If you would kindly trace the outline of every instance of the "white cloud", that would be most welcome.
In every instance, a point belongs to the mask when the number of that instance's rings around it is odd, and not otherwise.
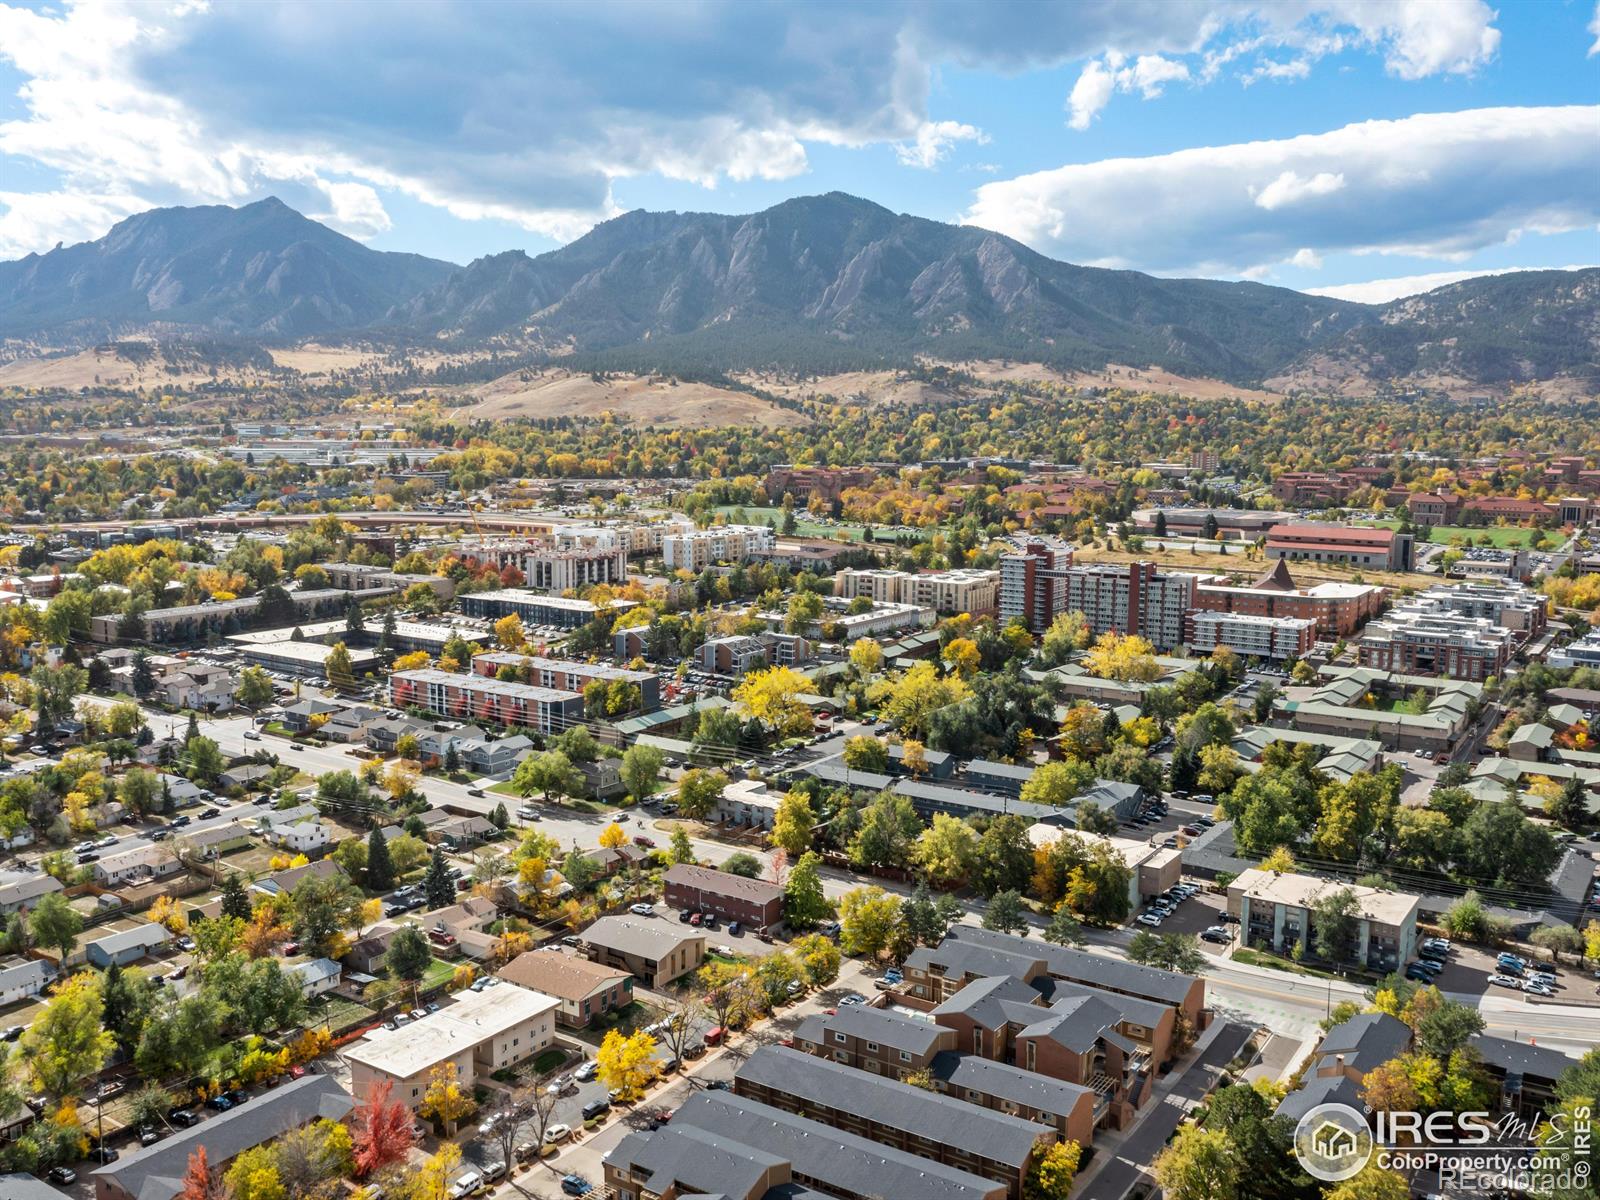
[[[1080,130],[1087,129],[1095,117],[1109,102],[1114,92],[1139,92],[1144,99],[1158,99],[1168,83],[1189,81],[1191,72],[1184,63],[1157,55],[1141,55],[1130,65],[1122,65],[1126,60],[1119,52],[1107,54],[1105,62],[1091,61],[1083,70],[1068,97],[1069,127]]]
[[[1342,173],[1320,172],[1309,177],[1303,176],[1292,170],[1285,170],[1253,196],[1257,207],[1270,211],[1311,198],[1329,195],[1344,188],[1345,180]]]
[[[1406,296],[1419,294],[1450,284],[1478,277],[1501,275],[1530,270],[1582,270],[1591,268],[1579,265],[1554,268],[1532,267],[1518,267],[1440,272],[1373,280],[1365,282],[1317,288],[1302,289],[1310,294],[1367,303],[1383,303]]]
[[[1570,231],[1600,224],[1600,196],[1592,185],[1600,170],[1600,140],[1593,137],[1600,108],[1491,108],[1368,122],[1282,140],[1196,148],[1148,158],[1125,158],[1073,165],[981,185],[964,221],[1016,237],[1039,251],[1072,261],[1172,273],[1235,274],[1284,261],[1297,252],[1403,253],[1447,259],[1513,240],[1525,233]]]
[[[1309,248],[1300,248],[1287,261],[1290,265],[1304,269],[1317,270],[1322,268],[1323,262],[1322,257]]]
[[[31,252],[47,251],[59,242],[68,244],[100,236],[114,223],[148,207],[144,201],[133,195],[91,195],[62,192],[22,193],[0,190],[0,259],[19,257]]]
[[[1595,11],[1587,27],[1587,32],[1595,36],[1595,40],[1588,49],[1587,56],[1591,57],[1600,54],[1600,0],[1597,0]]]
[[[946,156],[957,141],[973,141],[981,145],[989,142],[988,135],[973,125],[948,120],[935,122],[925,122],[918,130],[914,141],[896,146],[897,159],[904,164],[930,170]]]
[[[0,173],[8,157],[56,176],[39,189],[77,197],[133,196],[148,204],[238,202],[282,189],[358,237],[382,232],[389,220],[380,191],[395,191],[463,218],[503,220],[552,238],[568,239],[615,212],[616,181],[648,175],[714,188],[726,180],[786,180],[808,171],[807,146],[889,146],[909,168],[935,166],[959,141],[983,142],[976,126],[930,110],[939,66],[1007,72],[1085,63],[1069,102],[1073,127],[1086,128],[1118,92],[1154,99],[1175,84],[1205,82],[1226,68],[1270,78],[1305,73],[1318,58],[1348,47],[1375,53],[1402,78],[1473,71],[1497,50],[1494,13],[1480,0],[1160,0],[1042,6],[1019,0],[916,0],[904,5],[822,6],[791,0],[744,6],[716,0],[642,6],[629,0],[591,0],[582,6],[479,6],[459,0],[388,6],[281,0],[214,6],[199,0],[65,0],[61,7],[20,7],[0,2],[0,54],[25,80],[0,130]],[[18,217],[11,226],[48,245],[52,230]]]

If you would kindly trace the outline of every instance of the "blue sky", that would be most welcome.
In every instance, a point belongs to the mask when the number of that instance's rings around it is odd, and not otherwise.
[[[459,262],[507,249],[548,250],[631,207],[750,212],[796,195],[841,189],[917,215],[993,227],[1059,259],[1161,273],[1252,279],[1376,300],[1481,271],[1600,264],[1600,9],[1595,0],[1489,4],[1479,0],[1098,0],[1050,6],[1003,0],[827,5],[694,0],[478,5],[451,0],[321,3],[304,0],[111,0],[96,4],[0,5],[0,258],[102,235],[116,220],[152,205],[248,202],[272,194],[376,248],[415,251]]]

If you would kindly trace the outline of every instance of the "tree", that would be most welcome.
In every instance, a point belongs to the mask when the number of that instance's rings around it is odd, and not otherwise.
[[[799,858],[789,872],[784,884],[785,920],[792,928],[807,929],[830,917],[833,907],[826,897],[820,875],[820,858],[814,851],[806,850]]]
[[[859,638],[850,645],[849,656],[850,664],[860,678],[867,679],[874,675],[881,669],[885,657],[880,643],[870,638]]]
[[[925,880],[919,880],[911,897],[902,902],[901,917],[907,934],[914,943],[922,945],[934,945],[941,939],[947,927],[940,917]]]
[[[849,846],[849,856],[852,864],[861,867],[905,867],[911,862],[913,848],[922,826],[910,798],[886,790],[881,793],[862,811],[860,826]]]
[[[193,781],[210,786],[215,785],[222,773],[226,768],[226,761],[214,739],[202,736],[195,736],[187,741],[185,748],[189,776]]]
[[[752,879],[759,879],[764,869],[763,861],[748,852],[737,852],[722,862],[720,869],[727,873]]]
[[[987,930],[1026,935],[1029,925],[1019,891],[1009,889],[994,893],[986,906],[982,920],[983,927]]]
[[[365,870],[366,883],[369,889],[378,892],[387,892],[395,886],[396,873],[388,842],[381,829],[375,825],[368,836]]]
[[[930,825],[918,837],[913,854],[914,861],[929,881],[942,885],[961,883],[967,878],[977,853],[978,837],[970,825],[946,813],[936,812]]]
[[[1113,630],[1101,635],[1087,652],[1085,664],[1091,673],[1101,678],[1125,681],[1139,681],[1148,682],[1160,678],[1161,670],[1154,657],[1154,648],[1148,640],[1136,634],[1120,634]]]
[[[842,755],[845,764],[849,770],[882,774],[888,772],[889,758],[887,746],[881,739],[867,734],[850,737],[845,743]]]
[[[846,953],[871,958],[875,958],[894,943],[901,927],[899,898],[874,885],[849,890],[840,900],[841,946]]]
[[[946,644],[941,657],[949,669],[957,676],[964,679],[970,678],[977,672],[982,661],[982,655],[977,644],[969,638],[957,637]]]
[[[511,782],[518,794],[526,797],[537,791],[549,802],[562,795],[577,795],[582,791],[583,774],[573,767],[571,759],[560,750],[550,750],[537,755],[531,755],[519,762],[512,775]]]
[[[431,963],[432,957],[426,937],[414,926],[407,925],[396,932],[391,940],[384,961],[393,976],[415,983],[423,977]]]
[[[941,677],[933,663],[920,660],[891,685],[881,711],[904,736],[925,740],[933,713],[967,696],[971,690],[959,677]]]
[[[1069,610],[1056,615],[1041,640],[1040,654],[1045,666],[1059,666],[1089,645],[1091,634],[1086,615],[1079,610]]]
[[[1277,875],[1293,873],[1297,871],[1297,862],[1287,846],[1279,845],[1261,861],[1261,869]]]
[[[311,954],[327,955],[344,930],[349,927],[351,915],[360,898],[347,880],[339,876],[320,877],[314,876],[301,880],[292,893],[293,927],[296,937]]]
[[[754,1001],[750,968],[746,966],[713,961],[702,966],[697,973],[701,1002],[716,1024],[726,1031],[752,1011],[751,1006]]]
[[[620,776],[629,796],[638,801],[649,795],[656,788],[665,760],[659,749],[648,745],[637,744],[625,750],[620,763]]]
[[[57,666],[41,663],[34,667],[29,679],[34,689],[34,705],[37,712],[41,729],[52,729],[60,722],[72,717],[76,698],[88,685],[88,672],[67,662]]]
[[[520,617],[513,613],[495,621],[492,628],[495,637],[501,647],[507,650],[515,650],[524,645],[527,640]]]
[[[686,818],[698,820],[705,818],[714,810],[730,781],[722,771],[691,768],[684,772],[679,781],[677,799],[680,811]]]
[[[771,844],[789,854],[791,858],[798,858],[810,849],[815,822],[815,816],[808,798],[804,792],[792,789],[779,800],[770,837]]]
[[[1312,903],[1310,917],[1314,932],[1314,947],[1319,958],[1332,963],[1349,962],[1355,955],[1359,930],[1360,903],[1353,889],[1343,886],[1320,896]]]
[[[205,1146],[201,1143],[188,1157],[186,1169],[181,1181],[180,1189],[174,1200],[225,1200],[231,1191],[220,1177],[213,1173],[210,1167]]]
[[[275,696],[275,692],[271,679],[261,667],[247,666],[241,669],[234,697],[246,708],[257,709],[272,702]]]
[[[1222,1130],[1182,1124],[1174,1138],[1153,1162],[1152,1172],[1168,1200],[1239,1200],[1240,1166],[1230,1147],[1228,1137]]]
[[[1081,1146],[1073,1140],[1056,1143],[1035,1158],[1024,1181],[1023,1200],[1068,1200],[1081,1159]]]
[[[1406,1179],[1392,1170],[1370,1163],[1357,1175],[1340,1183],[1325,1193],[1325,1200],[1410,1200],[1412,1193]]]
[[[607,1032],[595,1054],[595,1064],[600,1070],[600,1082],[621,1092],[624,1099],[634,1099],[656,1075],[656,1039],[642,1029],[634,1034],[622,1034],[621,1030],[612,1029]]]
[[[820,934],[806,934],[791,941],[790,952],[799,963],[811,987],[825,986],[837,977],[842,958],[840,949],[831,939]]]
[[[1062,946],[1083,947],[1086,943],[1086,937],[1081,924],[1073,915],[1064,902],[1057,906],[1043,934],[1045,940]]]
[[[1194,936],[1185,934],[1157,935],[1141,929],[1130,942],[1127,953],[1129,959],[1137,963],[1183,974],[1195,974],[1204,968],[1205,960]]]
[[[430,909],[444,908],[455,902],[456,890],[442,848],[436,847],[433,852],[422,885],[427,904]]]
[[[601,832],[598,839],[600,847],[604,848],[613,849],[624,844],[627,840],[627,834],[617,822],[610,822]]]
[[[809,711],[797,697],[811,690],[811,680],[790,667],[776,666],[748,674],[731,693],[731,698],[742,713],[763,723],[782,735],[793,735],[809,730],[813,724]]]
[[[1480,803],[1468,817],[1460,829],[1460,871],[1480,879],[1493,879],[1501,886],[1520,883],[1539,884],[1546,879],[1561,853],[1559,845],[1550,833],[1529,821],[1518,805],[1508,801]]]
[[[337,688],[344,689],[353,688],[355,684],[354,666],[352,658],[344,642],[339,640],[333,644],[324,660],[324,670],[329,683]]]
[[[446,1062],[433,1067],[418,1110],[424,1115],[438,1120],[444,1127],[447,1138],[454,1138],[457,1122],[473,1108],[471,1097],[463,1093],[454,1062]]]
[[[253,913],[250,899],[245,889],[242,877],[238,872],[231,872],[223,881],[220,888],[221,910],[222,917],[248,921]]]
[[[73,953],[84,926],[82,915],[72,908],[63,892],[52,892],[41,898],[29,916],[29,932],[34,944],[58,950],[63,961]]]
[[[1556,795],[1552,796],[1545,804],[1545,811],[1552,821],[1569,829],[1579,829],[1589,820],[1588,805],[1584,795],[1584,783],[1575,776],[1564,781]]]
[[[675,822],[669,840],[668,856],[672,865],[694,864],[697,858],[685,826]]]
[[[979,838],[971,875],[971,883],[979,894],[988,897],[999,891],[1009,889],[1021,891],[1027,888],[1033,872],[1034,859],[1032,844],[1027,832],[1030,821],[1013,814],[1006,814],[992,820]]]
[[[1020,795],[1025,802],[1065,808],[1085,789],[1093,785],[1096,777],[1093,768],[1084,761],[1071,760],[1046,763],[1038,767],[1024,783]],[[1067,713],[1070,718],[1076,708]]]
[[[101,978],[91,971],[74,974],[61,983],[44,1010],[33,1018],[20,1043],[21,1056],[36,1087],[59,1099],[72,1093],[84,1079],[98,1073],[116,1046],[114,1035],[103,1028],[104,1005]]]
[[[1553,962],[1559,962],[1563,952],[1578,957],[1582,955],[1584,950],[1584,936],[1573,926],[1550,926],[1536,929],[1530,936],[1530,942],[1535,946],[1549,951]]]

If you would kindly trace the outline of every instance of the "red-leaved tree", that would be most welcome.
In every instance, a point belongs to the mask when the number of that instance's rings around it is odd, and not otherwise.
[[[412,1116],[405,1104],[390,1099],[392,1080],[369,1083],[364,1105],[358,1106],[353,1115],[353,1138],[354,1164],[357,1177],[363,1178],[391,1163],[405,1159],[413,1143]]]
[[[189,1157],[186,1171],[182,1181],[181,1189],[175,1200],[223,1200],[227,1190],[222,1180],[213,1174],[209,1166],[206,1148],[201,1144]]]

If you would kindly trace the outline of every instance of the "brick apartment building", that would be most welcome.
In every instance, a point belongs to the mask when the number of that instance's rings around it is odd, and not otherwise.
[[[1280,558],[1265,575],[1251,585],[1234,585],[1222,576],[1199,579],[1192,600],[1196,610],[1270,618],[1298,618],[1313,621],[1318,637],[1327,641],[1347,637],[1382,610],[1385,590],[1374,585],[1337,582],[1320,583],[1303,588],[1295,583],[1286,560]]]
[[[1000,557],[999,617],[1002,625],[1019,618],[1032,633],[1041,634],[1048,629],[1057,613],[1067,611],[1065,570],[1072,564],[1072,549],[1063,545],[1035,541],[1026,543],[1020,550]]]
[[[768,930],[781,925],[784,918],[784,895],[782,886],[763,880],[753,879],[723,871],[686,864],[671,866],[663,878],[666,901],[671,907],[714,914],[730,922],[736,921],[757,930]]]
[[[1196,576],[1159,570],[1153,561],[1128,564],[1097,563],[1071,566],[1066,571],[1066,610],[1084,612],[1091,630],[1097,635],[1112,631],[1143,636],[1159,650],[1175,650],[1184,639],[1184,614],[1192,605]]]
[[[805,506],[814,495],[828,502],[838,500],[847,488],[868,488],[877,478],[879,472],[869,467],[816,467],[779,464],[769,470],[763,485],[767,496],[774,505],[787,493],[798,506]]]
[[[472,673],[488,678],[497,678],[503,669],[509,667],[515,673],[517,681],[555,690],[581,693],[591,682],[632,684],[640,689],[642,701],[637,711],[654,712],[660,705],[660,678],[654,672],[630,670],[605,664],[560,660],[505,651],[491,651],[473,656]]]
[[[572,692],[427,668],[393,673],[390,678],[390,702],[397,708],[417,707],[442,716],[487,720],[502,725],[513,725],[557,734],[584,717],[584,697]]]
[[[1208,654],[1221,645],[1243,657],[1277,661],[1302,658],[1312,651],[1316,641],[1316,623],[1308,618],[1258,616],[1191,609],[1184,617],[1184,642],[1193,654]]]

